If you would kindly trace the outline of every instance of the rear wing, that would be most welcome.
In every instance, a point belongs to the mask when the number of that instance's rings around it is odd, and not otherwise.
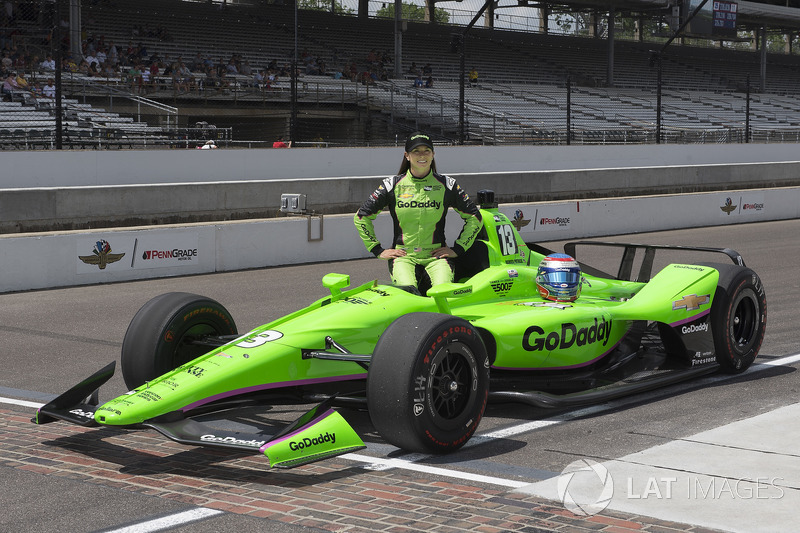
[[[728,248],[694,247],[692,246],[660,245],[609,242],[601,241],[572,241],[564,245],[565,253],[578,260],[582,270],[587,274],[600,277],[613,278],[625,281],[648,282],[651,278],[656,250],[691,251],[726,255],[735,265],[746,266],[742,256],[735,250]],[[577,246],[593,246],[623,248],[623,254],[616,274],[608,273],[581,262],[577,252]],[[633,277],[634,264],[640,250],[644,254],[635,277]]]

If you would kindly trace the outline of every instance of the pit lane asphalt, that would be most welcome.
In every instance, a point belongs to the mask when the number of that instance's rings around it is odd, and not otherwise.
[[[118,356],[120,344],[132,315],[149,299],[168,290],[192,292],[216,298],[230,309],[242,332],[291,311],[325,294],[319,281],[324,274],[334,271],[350,274],[353,286],[372,279],[387,280],[386,263],[374,259],[270,269],[0,295],[0,330],[3,340],[0,396],[40,402],[68,388]],[[429,474],[431,480],[462,485],[459,472],[533,483],[557,476],[567,465],[578,459],[610,460],[629,456],[737,421],[749,419],[797,403],[796,363],[731,378],[688,383],[617,401],[589,411],[549,411],[511,404],[491,405],[478,431],[483,435],[550,417],[558,420],[534,430],[470,447],[452,456],[426,459],[423,463],[454,471],[454,477]],[[126,492],[68,477],[52,476],[18,468],[0,467],[4,481],[0,490],[0,508],[11,511],[0,520],[0,529],[24,532],[76,530],[88,531],[120,526],[190,508],[179,501]],[[738,250],[763,280],[767,293],[769,314],[766,338],[760,352],[764,360],[800,352],[795,308],[800,294],[797,266],[800,261],[800,220],[621,236],[605,239],[626,242],[728,247]],[[187,531],[215,531],[226,529],[305,531],[305,526],[226,513],[178,528]],[[373,435],[367,415],[350,413],[371,447],[362,453],[380,458],[405,457]],[[102,392],[101,400],[123,393],[126,389],[118,372]],[[702,506],[680,521],[702,524]],[[28,417],[33,409],[2,405]],[[0,448],[0,464],[9,458]],[[559,251],[558,243],[544,243]],[[753,435],[740,437],[743,443]]]

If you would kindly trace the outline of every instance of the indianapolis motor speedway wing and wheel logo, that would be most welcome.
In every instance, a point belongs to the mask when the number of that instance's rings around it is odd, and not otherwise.
[[[558,496],[566,509],[579,516],[589,516],[599,513],[609,505],[614,491],[613,480],[609,472],[601,463],[588,459],[581,459],[570,464],[563,470],[557,481]]]

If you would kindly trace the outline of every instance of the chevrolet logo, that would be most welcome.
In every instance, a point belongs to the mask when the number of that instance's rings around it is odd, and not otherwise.
[[[708,304],[710,300],[710,295],[697,296],[696,294],[692,294],[683,297],[681,300],[675,301],[674,300],[672,308],[673,310],[686,309],[687,311],[699,309],[703,305]]]

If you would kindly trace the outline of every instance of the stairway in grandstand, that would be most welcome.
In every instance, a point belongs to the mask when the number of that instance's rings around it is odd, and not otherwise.
[[[62,104],[62,143],[65,148],[94,148],[133,147],[162,142],[167,139],[167,133],[158,127],[152,127],[145,123],[71,99],[63,99]],[[55,145],[56,110],[54,100],[45,98],[35,99],[30,98],[22,101],[0,101],[0,149],[52,149]]]

